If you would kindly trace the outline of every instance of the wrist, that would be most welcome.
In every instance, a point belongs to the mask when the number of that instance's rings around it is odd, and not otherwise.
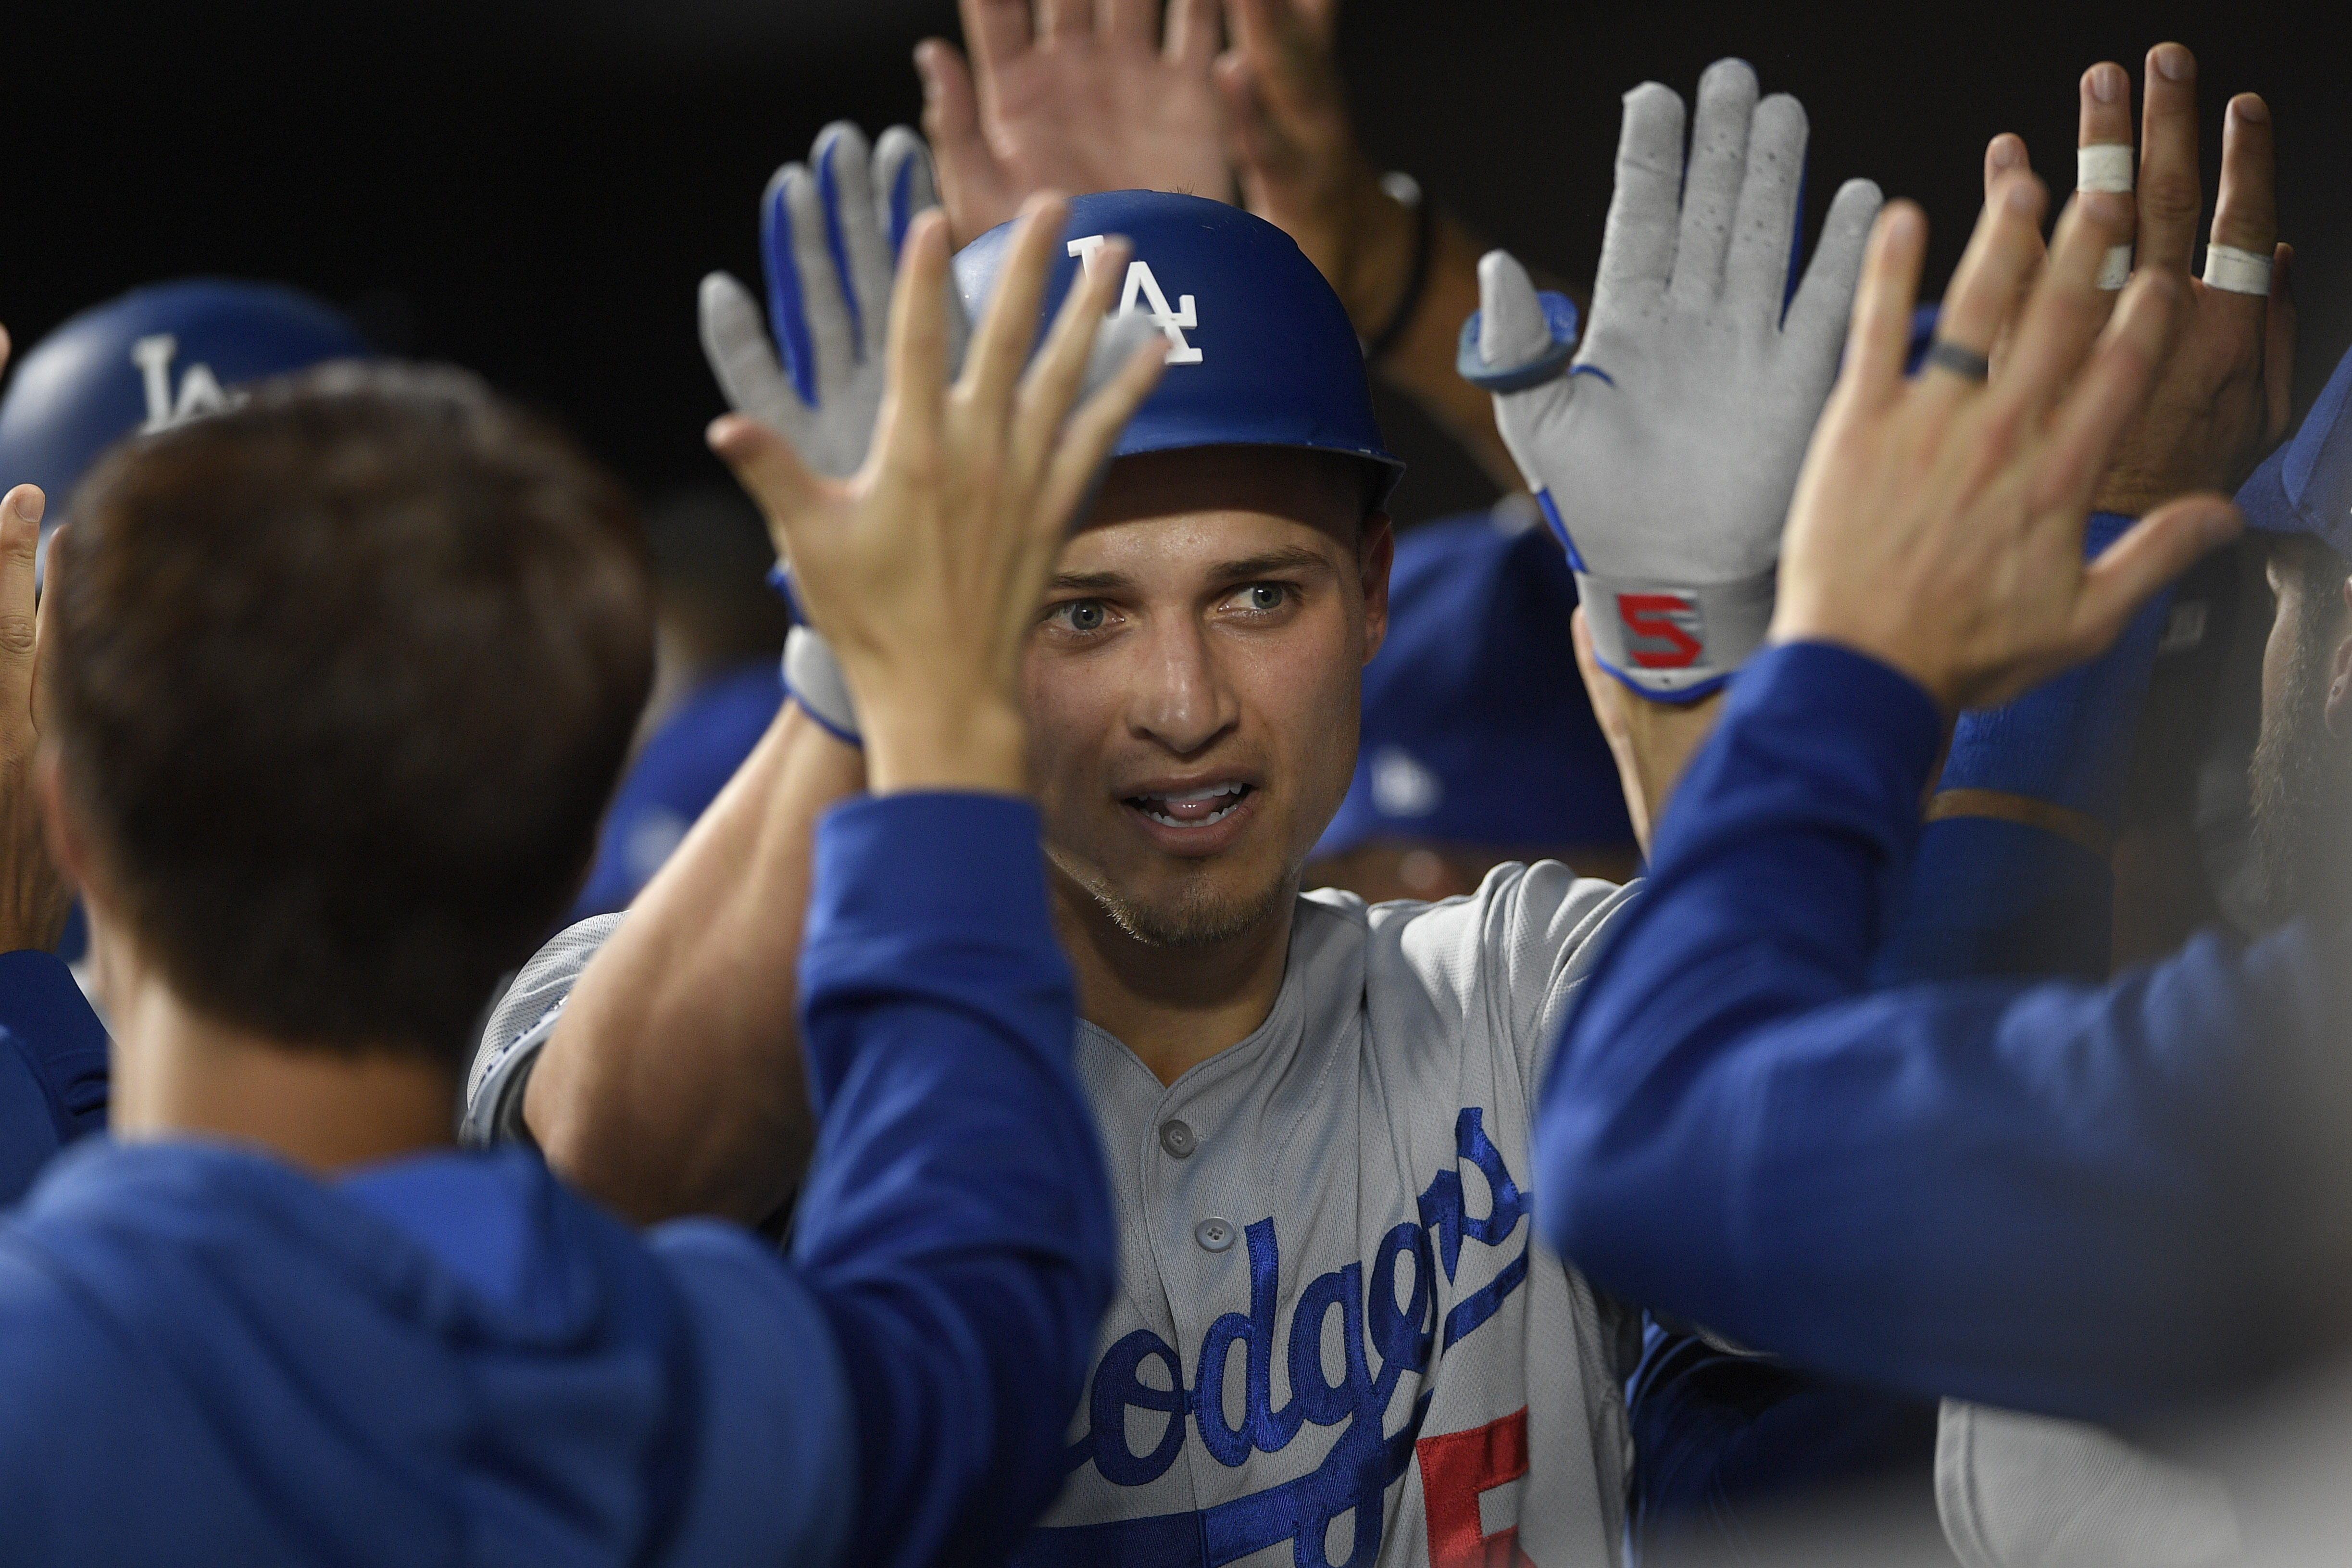
[[[1420,216],[1417,205],[1392,195],[1368,164],[1358,160],[1348,176],[1343,204],[1342,230],[1355,237],[1333,268],[1339,275],[1330,279],[1360,339],[1369,342],[1393,325],[1411,286]]]
[[[869,793],[879,795],[921,791],[972,791],[1014,795],[1026,793],[1026,723],[1016,705],[997,697],[976,697],[933,689],[902,695],[887,692],[860,693]]]

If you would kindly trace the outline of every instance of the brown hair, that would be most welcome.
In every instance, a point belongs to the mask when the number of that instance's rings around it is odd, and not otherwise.
[[[459,371],[387,364],[340,364],[260,387],[243,406],[125,445],[101,462],[77,493],[57,564],[47,674],[67,794],[124,916],[182,996],[214,1016],[294,1044],[411,1049],[457,1059],[490,987],[557,920],[578,880],[650,680],[652,592],[642,531],[621,489],[562,436]]]

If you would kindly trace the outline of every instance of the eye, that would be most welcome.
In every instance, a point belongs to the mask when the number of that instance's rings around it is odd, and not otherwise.
[[[1230,601],[1235,608],[1261,614],[1281,609],[1290,601],[1291,591],[1287,584],[1273,582],[1250,584],[1237,591]]]
[[[1048,622],[1067,630],[1083,634],[1100,630],[1107,625],[1109,617],[1108,608],[1101,601],[1093,599],[1076,599],[1057,604],[1048,610],[1046,616]]]

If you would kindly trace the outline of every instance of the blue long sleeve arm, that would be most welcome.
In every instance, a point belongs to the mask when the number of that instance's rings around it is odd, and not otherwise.
[[[15,1203],[26,1191],[38,1170],[60,1147],[105,1126],[110,1088],[107,1034],[64,963],[46,952],[21,950],[0,954],[0,1205]]]
[[[821,1121],[819,1146],[798,1208],[792,1256],[834,1326],[857,1416],[858,1481],[848,1563],[902,1564],[1000,1559],[1058,1489],[1066,1432],[1116,1275],[1114,1218],[1097,1135],[1071,1064],[1076,1020],[1071,975],[1051,932],[1034,810],[1025,803],[979,795],[927,795],[855,801],[835,808],[819,826],[812,905],[802,962],[803,1047]]]
[[[2112,879],[2103,849],[2116,830],[2134,731],[2156,658],[2168,595],[2144,607],[2107,652],[1999,708],[1961,714],[1937,788],[1949,814],[1932,815],[1920,837],[1893,931],[1874,959],[1873,986],[1998,974],[2106,977],[2111,942]],[[1736,1551],[1749,1515],[1837,1487],[1870,1483],[1877,1508],[1924,1520],[1923,1534],[1933,1532],[1937,1514],[1930,1484],[1938,1402],[1825,1379],[1794,1367],[1727,1353],[1685,1332],[1654,1324],[1627,1393],[1638,1454],[1629,1528],[1651,1568],[1690,1552]],[[2086,554],[2095,557],[2137,520],[2099,512],[2086,529]]]
[[[1871,990],[1871,967],[1902,901],[1939,718],[1925,694],[1887,668],[1834,647],[1801,644],[1770,650],[1749,666],[1661,829],[1648,888],[1589,984],[1548,1084],[1538,1126],[1546,1234],[1604,1287],[1822,1372],[1897,1389],[2103,1419],[2233,1385],[2307,1342],[2316,1309],[2300,1292],[2309,1247],[2337,1244],[2339,1221],[2306,1201],[2317,1105],[2343,1103],[2324,943],[2300,928],[2245,952],[2203,938],[2168,963],[2104,987],[2007,978]]]

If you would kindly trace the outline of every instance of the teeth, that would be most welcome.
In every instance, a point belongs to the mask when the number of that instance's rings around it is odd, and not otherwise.
[[[1144,813],[1157,822],[1174,827],[1189,827],[1205,826],[1220,821],[1236,808],[1239,803],[1236,799],[1234,805],[1230,805],[1204,817],[1189,820],[1181,820],[1145,806]]]
[[[1227,795],[1238,795],[1244,786],[1238,783],[1233,783],[1223,785],[1207,786],[1189,792],[1143,796],[1148,800],[1157,800],[1171,804],[1195,804]]]

